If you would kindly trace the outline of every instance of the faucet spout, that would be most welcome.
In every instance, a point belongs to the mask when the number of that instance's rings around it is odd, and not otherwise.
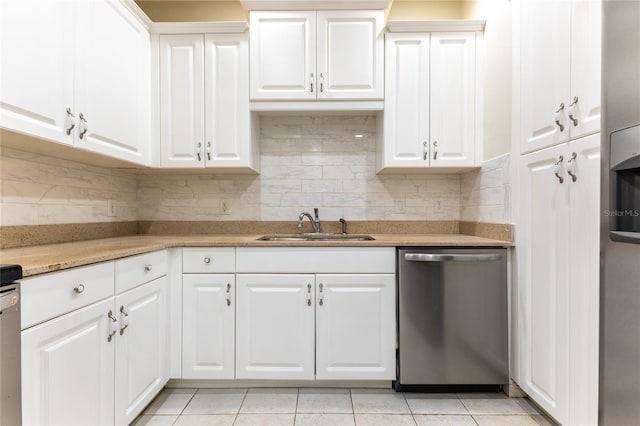
[[[308,218],[313,227],[314,233],[319,233],[320,231],[320,221],[318,213],[318,208],[314,208],[314,212],[315,216],[314,218],[310,213],[306,212],[303,212],[299,215],[297,227],[300,228],[303,226],[303,221],[305,217]]]

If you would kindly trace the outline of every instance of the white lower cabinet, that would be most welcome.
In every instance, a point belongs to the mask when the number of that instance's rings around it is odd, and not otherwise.
[[[115,425],[125,425],[131,423],[140,412],[148,405],[164,386],[167,380],[166,364],[167,346],[167,303],[166,299],[168,279],[164,276],[146,284],[135,288],[116,297],[115,305],[120,318],[118,334],[116,338],[115,377]]]
[[[183,317],[182,330],[183,342],[182,365],[182,379],[233,379],[235,366],[235,276],[231,274],[184,274],[183,279]]]
[[[518,249],[518,304],[520,370],[518,383],[532,399],[562,424],[597,424],[598,391],[599,245],[599,194],[592,188],[599,188],[600,168],[600,136],[596,134],[520,157],[519,171],[519,237],[516,242]]]
[[[100,264],[23,279],[22,286],[25,290],[22,300],[26,312],[31,312],[22,334],[22,413],[24,425],[125,425],[130,423],[158,393],[168,380],[167,368],[168,338],[167,304],[168,282],[163,263],[156,252]],[[45,292],[51,300],[60,303],[60,314],[51,318],[51,312],[38,313],[37,305],[41,303],[40,292]],[[141,271],[137,280],[133,267],[139,263],[147,274],[152,272],[153,279]],[[130,288],[114,296],[116,287]],[[94,301],[97,294],[103,295],[100,301]]]
[[[113,315],[113,297],[25,330],[22,334],[22,417],[23,425],[114,425],[114,380],[115,340],[106,338],[112,328],[112,320],[107,316],[110,311]]]
[[[395,274],[356,274],[318,275],[316,277],[316,379],[347,379],[351,380],[366,379],[395,379]]]
[[[343,274],[339,275],[289,274],[238,274],[237,343],[236,377],[247,379],[354,380],[395,379],[395,274]]]
[[[236,342],[237,348],[236,377],[240,379],[292,379],[313,380],[315,347],[314,324],[315,315],[314,302],[315,276],[310,274],[297,275],[261,274],[237,274],[238,297],[236,327]]]

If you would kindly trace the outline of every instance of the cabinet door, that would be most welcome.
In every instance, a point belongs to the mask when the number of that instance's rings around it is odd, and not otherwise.
[[[293,379],[312,380],[314,376],[315,338],[314,326],[315,308],[314,304],[315,282],[315,275],[265,275],[237,274],[236,354],[236,379]]]
[[[249,75],[248,60],[248,43],[245,36],[237,35],[232,36],[213,34],[206,34],[205,39],[205,64],[206,114],[205,122],[206,134],[206,167],[239,167],[251,165],[251,130],[249,113],[248,79]]]
[[[395,274],[384,275],[317,275],[316,316],[316,379],[355,380],[370,379],[391,380],[396,378],[395,358],[396,350],[395,293]]]
[[[550,0],[521,0],[521,44],[520,48],[521,84],[520,104],[521,118],[521,139],[520,143],[521,153],[530,152],[557,144],[568,140],[570,130],[568,125],[567,108],[570,101],[570,16],[571,2]],[[562,104],[565,108],[556,113]]]
[[[22,332],[22,419],[24,425],[114,425],[114,360],[116,336],[109,342],[107,337],[112,328],[112,322],[107,315],[113,308],[113,297],[33,327]]]
[[[522,351],[523,376],[519,384],[536,402],[562,424],[566,424],[568,419],[568,323],[569,319],[568,266],[568,248],[569,230],[567,217],[569,213],[568,200],[570,180],[564,168],[567,158],[565,145],[561,145],[521,157],[519,169],[519,222],[520,235],[517,242],[519,254],[519,305],[522,309],[520,317],[524,322],[524,339]],[[555,169],[561,154],[565,160]],[[564,179],[562,184],[556,176],[556,171]]]
[[[476,62],[475,33],[431,33],[431,78],[430,135],[431,143],[429,155],[431,167],[464,167],[476,165],[475,151],[476,137]]]
[[[65,124],[67,117],[66,109],[70,108],[74,114],[73,84],[74,78],[73,59],[75,50],[73,29],[75,24],[74,1],[14,0],[2,0],[0,4],[0,35],[2,54],[0,65],[0,124],[3,128],[69,145],[73,145],[73,133],[67,135],[66,129],[76,122],[71,119],[69,123]]]
[[[250,95],[252,100],[315,100],[316,96],[318,79],[316,73],[316,12],[311,11],[279,12],[272,12],[250,12]]]
[[[570,201],[569,226],[570,231],[569,244],[569,297],[570,329],[569,340],[570,352],[569,356],[570,424],[593,425],[598,424],[599,296],[599,272],[600,196],[597,190],[600,186],[600,134],[595,134],[569,143],[569,158],[576,156],[570,165],[577,180],[568,179]]]
[[[141,164],[148,164],[150,144],[150,41],[148,32],[137,19],[119,2],[112,0],[77,1],[78,15],[78,28],[76,62],[76,86],[75,99],[78,113],[82,113],[86,123],[78,123],[76,147]],[[86,124],[86,134],[82,129]]]
[[[129,424],[153,399],[160,391],[168,380],[166,367],[168,316],[166,296],[168,279],[164,276],[148,283],[116,296],[116,308],[119,318],[119,331],[116,337],[116,353],[115,424]]]
[[[234,369],[235,355],[235,279],[233,274],[222,275],[212,274],[184,274],[183,279],[183,326],[182,378],[187,379],[233,379],[235,373]]]
[[[160,35],[160,109],[161,121],[160,126],[161,166],[183,168],[203,166],[205,128],[204,119],[204,41],[202,35]]]
[[[428,157],[429,125],[429,64],[430,38],[429,34],[386,34],[385,83],[385,96],[383,157],[379,159],[378,169],[389,167],[427,167],[429,163]]]
[[[361,100],[383,99],[384,95],[383,81],[384,59],[383,19],[384,11],[318,11],[317,16],[317,49],[318,99],[334,100],[338,99]]]
[[[578,121],[576,126],[569,120],[571,138],[574,139],[600,130],[601,104],[600,98],[601,84],[601,36],[602,2],[598,0],[572,0],[571,5],[571,101],[574,105],[568,109],[567,113],[573,115]]]

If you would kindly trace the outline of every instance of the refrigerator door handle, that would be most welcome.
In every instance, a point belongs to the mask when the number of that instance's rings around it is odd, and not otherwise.
[[[471,262],[494,261],[501,260],[503,255],[498,253],[482,254],[444,254],[422,253],[405,253],[405,261],[428,262],[451,262],[462,261]]]

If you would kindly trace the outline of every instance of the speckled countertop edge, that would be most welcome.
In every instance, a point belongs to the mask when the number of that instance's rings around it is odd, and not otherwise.
[[[23,266],[24,277],[102,262],[172,247],[308,247],[381,247],[414,246],[487,247],[512,247],[512,242],[496,240],[461,234],[369,234],[375,239],[371,241],[257,241],[263,235],[211,235],[197,236],[159,235],[147,236],[143,235],[120,237],[6,249],[0,249],[0,264],[19,264]]]

